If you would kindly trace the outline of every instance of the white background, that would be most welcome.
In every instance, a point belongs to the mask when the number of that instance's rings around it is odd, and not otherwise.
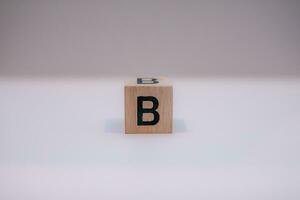
[[[148,0],[52,0],[0,0],[0,76],[81,76],[125,75],[134,76],[138,75],[175,76],[181,75],[194,76],[278,76],[286,75],[300,76],[300,1],[293,0]]]
[[[300,1],[292,0],[194,0],[53,0],[0,0],[0,200],[121,199],[137,200],[146,199],[195,199],[300,200],[300,55]],[[174,83],[174,133],[170,135],[125,135],[123,128],[124,113],[123,88],[129,76],[168,76]]]
[[[296,79],[190,79],[173,77],[174,85],[174,134],[125,135],[123,129],[124,112],[123,103],[123,86],[128,77],[94,79],[0,79],[0,199],[158,199],[275,199],[300,199],[300,162],[299,158],[300,126],[300,81]]]

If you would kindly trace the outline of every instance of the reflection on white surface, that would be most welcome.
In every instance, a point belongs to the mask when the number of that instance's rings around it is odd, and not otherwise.
[[[174,79],[174,117],[178,132],[170,135],[126,135],[121,132],[123,116],[123,82],[126,78],[90,80],[80,79],[58,80],[26,79],[20,80],[0,79],[0,199],[121,199],[200,199],[299,199],[300,163],[299,157],[300,127],[300,80],[294,79],[287,80],[281,79]]]

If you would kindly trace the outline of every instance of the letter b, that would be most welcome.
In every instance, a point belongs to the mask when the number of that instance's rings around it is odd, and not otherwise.
[[[137,99],[137,125],[140,126],[148,126],[157,124],[159,121],[160,116],[158,112],[155,110],[157,109],[159,105],[159,101],[155,97],[151,96],[138,96]],[[143,114],[145,113],[149,113],[153,114],[153,120],[151,121],[144,121],[143,118]],[[144,108],[143,106],[143,102],[145,101],[150,101],[153,103],[153,107],[151,108]]]
[[[155,84],[159,83],[158,79],[154,78],[137,78],[137,84]]]

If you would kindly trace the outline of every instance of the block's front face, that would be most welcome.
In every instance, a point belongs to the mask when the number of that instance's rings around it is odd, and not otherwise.
[[[173,113],[172,109],[173,103],[173,89],[171,85],[155,84],[135,84],[131,85],[125,85],[125,133],[172,133],[172,127]]]

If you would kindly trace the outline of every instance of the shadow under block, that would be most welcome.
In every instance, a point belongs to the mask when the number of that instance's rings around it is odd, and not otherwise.
[[[125,92],[125,133],[172,133],[173,119],[173,86],[163,79],[156,78],[155,80],[158,80],[158,83],[152,84],[146,83],[148,84],[139,83],[135,80],[134,82],[126,84],[124,94]]]

